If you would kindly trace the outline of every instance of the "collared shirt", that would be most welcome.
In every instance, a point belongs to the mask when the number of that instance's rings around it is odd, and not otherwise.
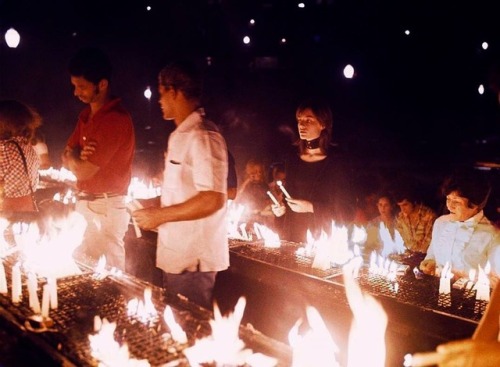
[[[204,119],[202,110],[197,110],[191,114],[170,134],[166,156],[161,199],[162,206],[169,206],[181,203],[193,197],[200,191],[211,191],[226,193],[228,168],[227,148],[224,139],[214,124]],[[206,217],[194,220],[163,223],[159,226],[158,231],[157,266],[167,273],[180,273],[186,270],[215,271],[225,270],[229,265],[229,254],[227,237],[226,208],[224,207]]]
[[[500,273],[500,233],[484,215],[483,210],[478,213],[464,222],[451,221],[450,215],[444,215],[436,219],[433,229],[431,243],[427,254],[426,259],[434,259],[439,267],[443,267],[448,261],[452,268],[460,271],[467,272],[471,269],[478,269],[479,264],[483,269],[488,261],[495,272]]]
[[[133,123],[129,114],[121,104],[119,98],[115,98],[99,109],[91,119],[90,114],[90,107],[86,108],[81,112],[75,129],[66,144],[71,148],[82,147],[86,142],[93,141],[97,143],[97,149],[87,160],[100,168],[94,176],[87,180],[77,182],[78,189],[87,192],[97,194],[105,193],[126,194],[130,184],[135,145],[135,136]]]
[[[406,248],[412,251],[426,253],[428,249],[431,239],[433,224],[436,218],[435,212],[431,208],[419,203],[415,210],[417,213],[416,217],[412,221],[400,211],[396,218],[396,228],[403,239]]]

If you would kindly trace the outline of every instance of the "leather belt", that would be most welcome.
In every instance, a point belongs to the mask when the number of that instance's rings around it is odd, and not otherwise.
[[[94,200],[108,198],[120,196],[124,196],[123,194],[113,193],[95,193],[81,192],[76,196],[77,200],[81,200],[94,201]]]

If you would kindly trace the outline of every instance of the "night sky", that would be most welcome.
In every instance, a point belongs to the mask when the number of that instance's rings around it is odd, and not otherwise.
[[[330,102],[334,113],[334,141],[358,159],[361,165],[414,167],[431,163],[442,164],[464,157],[481,160],[499,160],[499,106],[495,95],[488,87],[488,67],[500,52],[500,33],[493,1],[433,1],[321,0],[305,1],[302,9],[295,0],[271,1],[248,0],[164,1],[61,1],[0,0],[0,98],[13,98],[23,100],[38,109],[44,119],[44,130],[53,161],[58,164],[61,151],[83,105],[73,97],[67,67],[68,59],[82,46],[99,46],[109,54],[114,67],[112,87],[114,93],[122,97],[133,118],[137,131],[137,162],[151,161],[164,146],[166,137],[172,126],[162,120],[157,102],[157,74],[165,63],[174,58],[192,58],[205,74],[205,106],[208,116],[220,125],[240,169],[248,157],[259,156],[269,161],[278,160],[293,138],[285,131],[295,132],[295,108],[300,99],[311,94],[325,95]],[[13,26],[21,35],[21,43],[17,49],[8,49],[2,35]],[[353,79],[343,78],[343,67],[351,63],[356,73]],[[150,103],[142,94],[148,85],[154,91]],[[483,95],[477,93],[480,83],[486,87]],[[250,44],[242,43],[245,36],[250,36]]]

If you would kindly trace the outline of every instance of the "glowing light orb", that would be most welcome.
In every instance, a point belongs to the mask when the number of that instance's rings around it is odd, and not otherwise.
[[[481,95],[483,95],[485,90],[483,84],[480,84],[478,88],[478,93]]]
[[[282,38],[281,40],[281,44],[282,42],[283,44],[287,42],[286,38]]]
[[[407,35],[410,35],[410,30],[406,29],[408,30],[405,30],[404,34],[405,32],[405,35],[409,36]]]
[[[243,43],[245,44],[249,44],[250,42],[250,37],[246,36],[243,38]]]
[[[302,3],[298,3],[298,7],[301,8],[305,8],[305,4],[301,2]]]
[[[352,79],[354,77],[354,73],[355,73],[354,69],[352,65],[348,64],[349,65],[346,65],[343,71],[344,76],[348,79]]]
[[[151,99],[152,93],[152,92],[149,86],[145,89],[144,93],[145,99],[146,97],[149,101]]]
[[[5,40],[9,48],[17,48],[20,42],[20,34],[13,28],[9,28],[5,34]]]
[[[152,9],[151,6],[147,6],[146,8],[148,12],[149,11]]]
[[[254,19],[250,19],[249,23],[252,25],[256,24],[255,23],[255,20]]]
[[[487,42],[483,42],[482,44],[482,48],[485,50],[487,50],[489,46],[489,45]]]

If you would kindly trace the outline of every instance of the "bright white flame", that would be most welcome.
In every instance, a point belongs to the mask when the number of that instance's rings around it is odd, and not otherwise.
[[[245,297],[240,297],[235,307],[234,313],[230,313],[226,318],[222,316],[217,305],[214,305],[214,320],[210,320],[210,324],[212,329],[212,335],[206,338],[196,340],[194,345],[182,351],[188,360],[190,365],[197,366],[207,363],[215,363],[217,365],[244,365],[253,357],[253,352],[248,349],[244,349],[244,343],[239,337],[239,327],[246,304]],[[275,366],[277,362],[273,358],[268,358],[266,363],[261,366]]]
[[[488,275],[490,273],[491,267],[490,263],[488,261],[484,268],[484,269],[478,264],[478,278],[476,283],[473,289],[477,290],[476,291],[476,300],[490,301],[490,283]]]
[[[146,97],[149,101],[151,99],[152,93],[152,92],[149,86],[145,89],[144,93],[145,99]]]
[[[404,242],[398,230],[394,230],[394,238],[392,237],[389,229],[382,220],[379,226],[379,235],[383,245],[383,250],[382,248],[381,254],[384,258],[392,254],[397,253],[399,254],[404,252],[405,250]]]
[[[272,231],[272,230],[265,226],[257,223],[254,223],[255,227],[256,227],[257,231],[264,240],[264,246],[270,248],[277,248],[281,247],[281,241],[278,234]]]
[[[52,167],[49,168],[45,170],[39,170],[39,173],[41,177],[46,177],[51,179],[52,180],[62,182],[68,181],[71,182],[76,182],[76,176],[70,171],[63,167],[59,170]]]
[[[292,367],[303,367],[307,366],[324,367],[339,367],[335,354],[339,352],[338,348],[330,334],[318,311],[314,307],[308,306],[306,309],[307,320],[310,328],[304,335],[299,335],[299,328],[302,322],[301,319],[297,321],[288,334],[289,345],[293,348]]]
[[[349,64],[345,66],[343,71],[344,77],[348,79],[352,79],[354,76],[355,70],[354,72],[354,67],[351,65]]]
[[[149,324],[155,321],[157,316],[157,311],[152,301],[152,290],[150,287],[146,287],[144,291],[144,301],[135,298],[129,301],[127,305],[127,315],[137,319],[141,322],[145,324]]]
[[[45,225],[45,233],[41,235],[38,225],[34,223],[29,224],[15,223],[15,242],[21,250],[25,259],[24,265],[26,269],[35,273],[40,277],[57,278],[73,275],[80,274],[81,270],[76,264],[73,257],[73,252],[81,243],[86,229],[87,223],[84,217],[80,214],[73,211],[63,218],[49,218]]]
[[[445,266],[444,267],[441,272],[440,277],[439,294],[449,294],[451,291],[451,280],[453,276],[453,274],[451,270],[451,266],[449,262],[446,262]]]
[[[353,231],[351,235],[351,241],[356,244],[361,245],[365,243],[367,238],[367,234],[366,229],[362,226],[353,225]]]
[[[483,50],[487,50],[489,46],[490,45],[486,42],[483,42],[481,46],[482,46]]]
[[[94,320],[94,328],[100,324],[100,328],[97,334],[91,335],[88,336],[90,342],[91,352],[92,356],[101,362],[98,366],[115,367],[143,367],[150,366],[149,362],[146,360],[131,359],[129,353],[128,346],[125,344],[121,346],[114,338],[114,334],[116,327],[116,323],[110,323],[104,318],[101,323]]]
[[[186,334],[181,327],[175,320],[172,310],[169,305],[167,305],[164,311],[164,319],[166,323],[170,330],[173,339],[177,342],[181,344],[184,344],[188,342]]]
[[[229,238],[242,239],[246,240],[240,232],[240,221],[243,215],[246,210],[246,206],[233,202],[235,201],[228,201],[227,214],[226,213],[227,223],[227,232]]]
[[[243,43],[245,44],[249,44],[250,42],[250,37],[246,36],[243,38]]]
[[[347,367],[371,366],[372,367],[384,367],[386,350],[385,343],[385,332],[388,319],[380,303],[368,294],[363,294],[358,284],[353,276],[353,264],[349,263],[343,267],[343,275],[347,298],[351,309],[353,313],[353,321],[349,336],[348,359]]]
[[[480,84],[478,88],[478,92],[481,96],[482,94],[483,96],[485,89],[483,84]]]
[[[161,196],[161,187],[157,185],[154,185],[152,181],[147,182],[137,177],[132,177],[131,181],[128,188],[127,200],[131,201],[134,199],[148,199],[156,197]]]
[[[330,237],[327,237],[326,233],[322,232],[319,239],[315,241],[314,248],[315,246],[315,254],[312,267],[316,269],[326,270],[330,268],[332,264],[337,264],[341,265],[344,264],[353,257],[353,253],[349,250],[348,231],[347,226],[337,227],[332,220],[332,228]]]
[[[13,28],[11,28],[7,30],[5,34],[5,40],[9,48],[17,48],[20,42],[20,34]]]

